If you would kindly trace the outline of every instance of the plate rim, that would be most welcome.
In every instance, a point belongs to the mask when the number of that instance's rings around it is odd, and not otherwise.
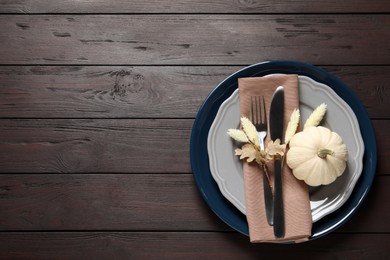
[[[249,232],[245,216],[240,212],[224,198],[221,198],[222,194],[211,196],[210,192],[210,188],[214,189],[218,187],[213,178],[213,183],[205,181],[201,178],[212,178],[209,167],[207,151],[202,153],[196,150],[206,144],[207,149],[207,139],[202,141],[199,137],[202,135],[208,134],[211,123],[207,120],[210,116],[215,117],[216,112],[227,94],[229,96],[236,89],[237,83],[233,81],[239,77],[260,76],[272,73],[294,73],[310,77],[314,80],[327,85],[337,93],[351,108],[357,117],[365,148],[362,174],[357,183],[355,188],[347,202],[339,209],[313,224],[312,234],[308,241],[314,240],[327,234],[335,230],[344,224],[357,210],[361,206],[367,195],[371,187],[375,175],[377,160],[377,152],[375,132],[368,114],[360,101],[354,92],[344,83],[330,73],[319,67],[298,61],[282,60],[274,60],[254,64],[240,69],[228,76],[210,92],[201,105],[193,124],[190,140],[190,156],[192,171],[196,185],[203,198],[213,212],[230,227],[247,236]]]

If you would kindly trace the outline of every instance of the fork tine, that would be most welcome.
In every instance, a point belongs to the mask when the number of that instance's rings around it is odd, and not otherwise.
[[[256,124],[257,124],[257,107],[256,98],[254,95],[252,98],[252,103],[253,103],[252,107],[253,111],[253,123]]]
[[[253,97],[250,97],[250,113],[249,117],[251,118],[249,118],[252,123],[254,123],[253,116],[254,113],[253,108]]]
[[[267,119],[265,103],[264,96],[254,96],[250,97],[250,106],[249,117],[250,121],[254,124],[267,124]]]
[[[263,121],[267,126],[267,116],[265,103],[264,96],[262,96],[263,105],[264,121]]]
[[[263,123],[262,109],[261,104],[262,104],[261,101],[260,96],[257,96],[257,109],[258,117],[258,121],[260,124]]]
[[[257,96],[256,98],[255,96],[256,104],[256,121],[259,125],[261,122],[261,109],[259,101],[259,96]]]
[[[253,102],[252,109],[253,109],[252,114],[253,112],[252,116],[252,119],[254,124],[258,124],[259,123],[258,118],[258,106],[256,97],[254,97],[256,96],[252,97],[252,104]]]

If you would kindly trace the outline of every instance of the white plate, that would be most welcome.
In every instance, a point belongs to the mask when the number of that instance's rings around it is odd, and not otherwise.
[[[358,122],[354,113],[347,103],[338,96],[332,89],[325,85],[317,82],[306,76],[299,76],[300,110],[302,123],[304,122],[313,110],[322,103],[327,103],[327,113],[322,125],[329,128],[340,135],[347,146],[349,153],[347,164],[347,168],[343,175],[330,185],[311,188],[310,193],[310,200],[313,222],[317,221],[326,215],[336,210],[343,205],[350,195],[362,171],[363,165],[364,144],[361,136]],[[207,146],[209,158],[210,170],[213,177],[217,183],[222,194],[236,207],[244,214],[246,212],[243,174],[241,161],[234,155],[235,143],[226,133],[229,128],[239,128],[239,95],[237,89],[229,98],[224,101],[220,107],[208,134]]]

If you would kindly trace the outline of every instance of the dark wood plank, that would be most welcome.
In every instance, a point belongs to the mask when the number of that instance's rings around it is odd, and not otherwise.
[[[92,232],[70,233],[37,233],[0,233],[0,257],[6,259],[22,258],[31,259],[85,259],[86,257],[94,259],[212,259],[220,258],[227,259],[289,259],[292,255],[296,259],[317,259],[321,260],[336,259],[388,259],[390,255],[388,248],[390,241],[390,234],[331,235],[314,241],[293,245],[259,244],[250,244],[247,238],[240,234],[234,233],[183,232],[177,233],[162,232],[156,233],[129,232],[119,233],[114,232],[96,233]]]
[[[72,173],[108,172],[117,173],[186,173],[191,172],[189,154],[189,140],[193,123],[193,119],[125,119],[121,120],[109,119],[105,120],[69,119],[54,120],[48,119],[35,120],[31,119],[22,120],[2,119],[0,123],[0,172],[7,173],[57,173],[61,172]],[[374,124],[377,136],[378,150],[378,174],[389,174],[390,170],[386,160],[390,156],[389,145],[390,138],[388,132],[390,120],[376,120]]]
[[[388,0],[377,0],[373,1],[365,0],[345,1],[325,0],[310,4],[304,1],[296,0],[276,0],[271,2],[264,0],[257,0],[253,1],[243,0],[239,1],[231,0],[216,0],[212,1],[204,0],[182,0],[178,1],[166,0],[155,0],[151,1],[137,0],[132,0],[130,4],[127,0],[105,1],[100,1],[86,0],[82,1],[76,0],[51,1],[39,0],[32,0],[16,1],[2,0],[0,3],[0,12],[5,13],[276,13],[333,13],[380,12],[390,12],[390,6]]]
[[[238,67],[194,67],[170,66],[122,67],[108,66],[104,67],[96,66],[31,66],[10,66],[0,67],[0,117],[63,118],[136,118],[195,118],[198,108],[211,90],[228,75],[238,69]]]
[[[65,175],[51,174],[24,175],[1,175],[0,198],[0,230],[150,230],[231,230],[214,215],[206,206],[202,200],[194,183],[192,175],[188,174],[126,174],[109,174]]]
[[[38,15],[34,16],[16,15],[1,15],[0,20],[0,64],[128,64],[132,65],[187,64],[222,64],[227,65],[250,64],[265,60],[285,59],[290,60],[300,60],[314,64],[342,65],[349,64],[389,64],[390,52],[387,42],[390,37],[390,15],[213,15],[81,15]]]
[[[135,172],[139,173],[144,172],[150,173],[157,172],[190,172],[189,155],[189,139],[193,120],[2,120],[0,127],[0,171],[13,173],[22,172],[71,172],[121,172],[126,173]]]
[[[0,227],[2,231],[45,230],[116,230],[121,231],[132,230],[145,231],[172,230],[223,231],[232,230],[224,223],[207,207],[194,183],[193,176],[189,174],[70,174],[66,175],[56,174],[26,174],[20,175],[2,174],[0,189]],[[377,176],[366,201],[350,220],[336,232],[341,233],[382,232],[390,232],[390,221],[377,221],[381,219],[390,219],[390,208],[385,206],[390,195],[390,176]]]
[[[209,93],[226,77],[242,67],[234,66],[140,66],[133,67],[126,66],[1,66],[0,70],[0,117],[5,118],[139,118],[182,118],[195,117],[199,107]],[[348,84],[359,97],[366,108],[371,118],[390,119],[389,99],[390,93],[384,82],[390,82],[390,66],[325,66],[324,68]]]
[[[380,67],[366,66],[351,67],[335,66],[324,66],[323,68],[337,77],[349,86],[356,94],[368,112],[371,119],[390,119],[390,107],[389,105],[390,101],[388,97],[390,96],[389,89],[385,85],[383,80],[390,80],[390,67],[384,66]]]
[[[388,151],[389,151],[390,143],[390,139],[385,136],[388,135],[388,131],[390,128],[390,122],[389,120],[383,121],[385,120],[381,121],[373,121],[373,125],[375,129],[376,134],[377,146],[378,159],[377,166],[377,173],[382,174],[386,174],[390,175],[390,165],[387,161],[390,155]]]

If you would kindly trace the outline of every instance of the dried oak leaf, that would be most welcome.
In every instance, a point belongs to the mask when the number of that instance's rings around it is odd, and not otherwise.
[[[240,156],[240,160],[247,158],[247,162],[251,162],[256,159],[257,155],[257,151],[253,146],[249,144],[244,144],[240,150],[239,148],[235,149],[235,155],[239,155]]]
[[[269,141],[266,150],[267,156],[272,158],[267,158],[269,159],[273,158],[275,155],[284,156],[284,155],[286,148],[286,144],[280,144],[280,139],[276,139],[275,141]]]
[[[267,155],[265,151],[257,151],[256,162],[260,165],[265,165],[266,162],[269,161],[269,158],[267,158]]]

